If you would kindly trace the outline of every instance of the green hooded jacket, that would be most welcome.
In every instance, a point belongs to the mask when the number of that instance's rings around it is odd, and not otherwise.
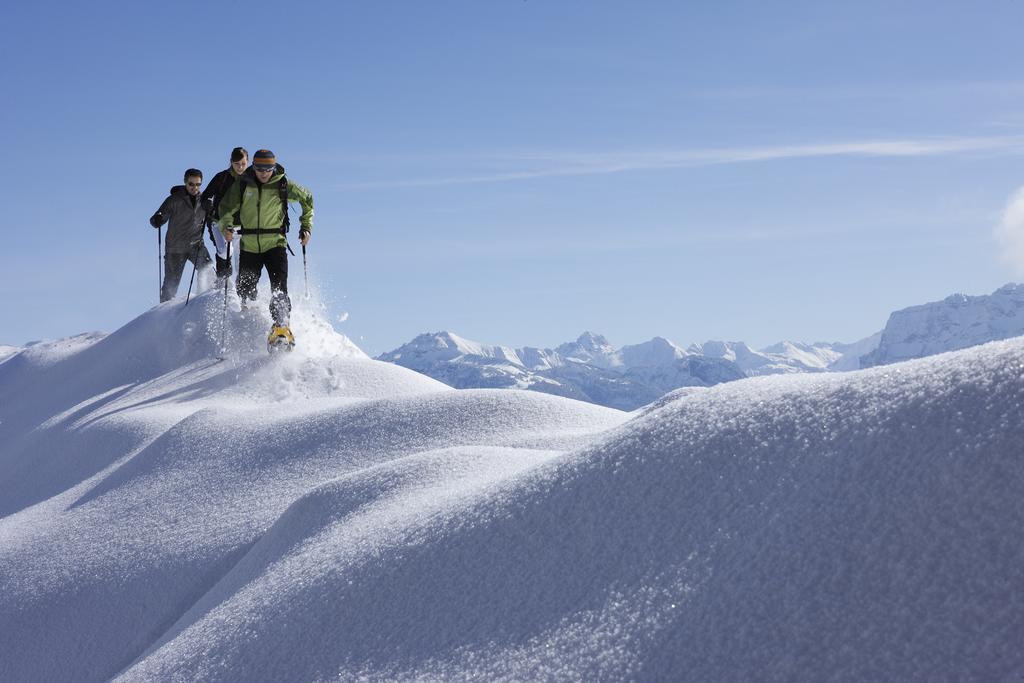
[[[261,185],[256,178],[254,170],[251,166],[229,189],[220,203],[219,210],[220,221],[217,225],[225,236],[236,227],[236,212],[242,229],[276,229],[283,225],[286,208],[280,200],[278,184],[285,175],[284,168],[279,164],[267,183]],[[313,213],[313,196],[306,188],[288,179],[288,200],[297,202],[301,205],[300,231],[312,231]],[[240,241],[242,251],[261,253],[288,245],[285,234],[243,234]],[[244,196],[240,196],[242,184],[244,179],[245,190]]]

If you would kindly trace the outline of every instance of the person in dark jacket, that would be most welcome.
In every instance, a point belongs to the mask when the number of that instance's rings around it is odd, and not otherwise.
[[[218,222],[218,216],[219,206],[224,196],[237,179],[244,173],[248,166],[249,155],[246,149],[242,147],[237,147],[232,150],[230,157],[230,166],[213,177],[201,195],[202,201],[208,203],[212,210],[208,213],[206,221],[207,228],[216,247],[216,273],[218,278],[230,277],[232,270],[231,263],[227,250],[227,242],[219,228],[214,229],[214,224]]]
[[[188,169],[184,176],[184,184],[172,187],[168,196],[150,219],[150,223],[155,230],[168,222],[168,228],[165,240],[164,268],[165,272],[160,297],[161,303],[175,297],[185,263],[190,260],[203,273],[200,277],[205,279],[205,273],[213,266],[210,257],[203,243],[203,232],[207,210],[200,198],[203,175],[198,169]]]

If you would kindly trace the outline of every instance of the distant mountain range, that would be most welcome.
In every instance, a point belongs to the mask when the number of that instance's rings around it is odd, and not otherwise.
[[[456,388],[518,388],[564,396],[624,410],[635,410],[678,388],[713,385],[753,376],[773,374],[847,371],[936,354],[1024,334],[1024,285],[1008,284],[987,296],[952,295],[946,299],[894,312],[883,330],[854,343],[805,343],[784,341],[757,351],[742,342],[708,341],[685,349],[662,337],[616,349],[603,336],[586,331],[577,339],[552,349],[487,345],[465,339],[451,332],[426,333],[376,359],[410,368]]]
[[[693,386],[709,386],[754,375],[803,372],[824,372],[842,363],[852,348],[859,352],[874,348],[869,342],[859,345],[782,343],[761,351],[752,350],[743,342],[707,342],[685,350],[668,339],[657,337],[645,343],[615,348],[601,335],[585,332],[576,340],[551,349],[492,346],[464,339],[451,332],[423,333],[406,344],[377,358],[415,370],[457,388],[521,388],[564,396],[626,410],[636,409],[678,388]]]

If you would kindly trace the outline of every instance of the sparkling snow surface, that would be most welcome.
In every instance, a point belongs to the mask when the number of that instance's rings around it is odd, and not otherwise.
[[[218,363],[221,299],[206,293],[183,310],[180,300],[159,306],[109,336],[31,346],[0,366],[0,681],[421,679],[604,680],[1017,680],[1024,665],[1024,338],[845,375],[770,376],[675,392],[630,414],[540,393],[507,390],[456,391],[396,365],[370,360],[311,311],[296,311],[296,352],[267,356],[265,313],[231,317],[228,355]]]

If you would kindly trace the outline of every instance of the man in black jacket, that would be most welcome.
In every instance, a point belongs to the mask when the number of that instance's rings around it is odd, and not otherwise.
[[[227,253],[227,243],[219,229],[214,229],[214,224],[219,218],[219,205],[224,196],[239,176],[243,174],[248,166],[249,156],[247,150],[242,147],[236,147],[231,151],[229,168],[216,174],[203,192],[201,198],[203,202],[211,206],[211,211],[207,214],[206,221],[207,228],[216,246],[216,273],[218,278],[229,277],[232,271],[230,260]]]
[[[160,296],[161,303],[175,297],[185,263],[190,260],[205,274],[212,264],[209,254],[203,244],[203,231],[207,210],[200,198],[200,190],[202,183],[202,172],[197,169],[188,169],[185,173],[184,184],[172,187],[169,195],[150,219],[150,223],[155,230],[168,222],[168,227],[165,243],[164,267],[165,273]]]

